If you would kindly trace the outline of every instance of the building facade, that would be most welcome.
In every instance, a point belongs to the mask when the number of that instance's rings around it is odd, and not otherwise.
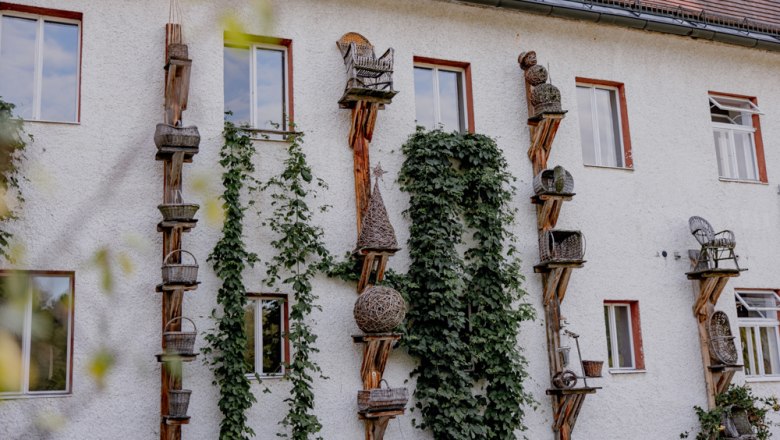
[[[513,205],[518,211],[513,231],[520,247],[527,300],[538,310],[536,321],[524,323],[517,340],[529,362],[528,387],[540,405],[527,413],[528,439],[553,439],[541,278],[532,268],[539,261],[536,209],[528,200],[534,195],[525,83],[517,56],[533,49],[560,93],[565,114],[548,160],[572,173],[577,195],[563,207],[558,228],[581,230],[587,238],[586,264],[572,273],[562,313],[579,339],[584,358],[605,360],[603,376],[588,383],[602,388],[584,401],[573,438],[610,440],[674,438],[697,427],[694,405],[707,407],[708,399],[697,321],[691,312],[700,284],[685,277],[691,270],[688,250],[699,248],[687,220],[696,215],[735,233],[740,266],[749,269],[728,281],[714,308],[728,315],[740,354],[734,384],[749,383],[757,395],[780,394],[780,344],[778,316],[780,275],[775,267],[780,240],[778,195],[780,87],[777,80],[780,55],[771,41],[780,8],[769,4],[764,12],[747,10],[759,30],[743,31],[754,43],[729,44],[730,21],[710,35],[691,38],[648,25],[612,25],[607,18],[538,15],[514,5],[528,2],[466,2],[398,0],[295,0],[255,3],[235,0],[219,2],[181,2],[180,20],[192,63],[184,125],[197,125],[201,137],[200,152],[184,170],[184,193],[201,207],[198,225],[182,239],[200,264],[199,288],[185,295],[182,309],[200,331],[210,329],[219,281],[206,259],[220,237],[222,223],[212,210],[221,191],[219,157],[226,107],[234,120],[271,130],[292,120],[306,134],[304,148],[315,174],[329,183],[316,202],[333,207],[315,216],[331,253],[337,257],[355,249],[353,153],[347,142],[352,112],[338,107],[347,77],[336,41],[349,31],[368,37],[378,54],[394,48],[393,86],[399,93],[379,112],[370,151],[372,166],[380,163],[388,174],[379,184],[401,248],[388,265],[401,273],[409,267],[407,199],[395,179],[404,159],[400,148],[417,126],[483,133],[497,140],[517,181]],[[0,5],[0,97],[15,104],[34,140],[27,149],[22,186],[26,201],[8,227],[15,237],[17,262],[0,261],[0,268],[28,270],[40,291],[63,291],[74,312],[53,319],[63,343],[48,369],[35,355],[33,318],[1,321],[18,339],[24,370],[0,400],[0,439],[146,439],[160,436],[160,293],[154,292],[160,276],[162,236],[157,230],[163,168],[155,159],[154,126],[163,120],[165,40],[170,4],[160,1],[20,0]],[[359,332],[351,315],[356,297],[353,284],[319,276],[313,285],[322,309],[311,316],[320,351],[315,356],[327,379],[315,379],[316,410],[325,440],[364,438],[356,404],[362,349],[350,337]],[[264,382],[251,385],[258,400],[247,414],[257,438],[274,438],[285,413],[290,384],[283,379],[283,361],[289,348],[282,342],[257,364]],[[193,391],[183,438],[217,439],[219,430],[218,391],[209,368],[199,360],[184,366],[184,386]],[[286,145],[273,134],[256,141],[255,176],[262,180],[280,170]],[[398,348],[391,353],[384,378],[414,390],[414,359]],[[274,254],[261,217],[246,214],[246,245],[264,261]],[[409,410],[389,423],[386,438],[430,439],[430,433],[414,428]],[[266,309],[283,336],[286,305],[278,297],[258,297],[257,310]],[[244,272],[248,292],[267,294],[262,264]],[[740,13],[714,1],[708,5],[727,17]],[[248,39],[225,33],[238,21]],[[101,352],[114,359],[102,377]],[[270,201],[259,197],[260,211],[270,211]]]

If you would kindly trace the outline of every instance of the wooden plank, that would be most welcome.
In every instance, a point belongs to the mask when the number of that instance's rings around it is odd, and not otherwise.
[[[555,297],[557,293],[559,282],[563,273],[563,268],[555,268],[549,273],[543,275],[544,297],[543,295],[544,305],[549,304]]]
[[[368,205],[370,194],[370,173],[369,146],[375,125],[379,104],[361,101],[352,109],[352,124],[350,128],[349,139],[350,146],[353,150],[353,160],[355,184],[356,206],[356,220],[358,237],[362,226],[362,218]]]
[[[565,297],[567,290],[568,285],[572,271],[572,268],[561,268],[562,274],[559,281],[556,292],[559,303],[562,303]]]
[[[711,360],[709,352],[709,334],[706,327],[706,319],[704,321],[699,320],[698,325],[698,329],[700,341],[700,351],[702,358],[703,370],[705,379],[705,383],[707,395],[708,405],[710,409],[715,407],[715,388],[713,373],[709,368],[711,364]],[[704,311],[705,316],[707,316],[715,309],[711,304],[707,304]]]

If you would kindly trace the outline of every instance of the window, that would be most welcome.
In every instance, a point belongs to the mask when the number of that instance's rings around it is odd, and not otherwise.
[[[615,370],[644,370],[644,358],[642,347],[638,302],[634,301],[605,301],[604,308],[604,314],[606,329],[609,368]]]
[[[230,36],[226,35],[227,42],[224,47],[224,111],[233,113],[226,118],[239,125],[246,125],[260,132],[264,139],[283,140],[285,131],[289,130],[292,119],[291,65],[290,60],[292,41],[248,36],[236,37],[232,39],[243,43],[232,43]]]
[[[440,60],[428,58],[414,57],[414,73],[416,124],[430,130],[437,129],[447,132],[473,132],[474,128],[472,101],[470,64],[466,63]]]
[[[289,363],[288,320],[288,304],[286,295],[273,294],[265,295],[251,295],[245,314],[245,326],[248,338],[248,349],[245,355],[245,359],[249,365],[253,367],[254,373],[260,376],[282,376],[285,371],[285,363]]]
[[[0,2],[0,95],[6,101],[16,105],[15,112],[21,119],[57,122],[78,122],[79,112],[81,14],[9,4]]]
[[[0,376],[0,397],[30,396],[71,393],[74,273],[68,272],[0,271],[0,352],[4,354],[0,364],[3,370]]]
[[[724,179],[767,182],[763,153],[763,146],[760,136],[759,116],[761,113],[753,98],[721,95],[710,93],[709,100],[714,140],[718,164],[719,176]]]
[[[625,168],[633,168],[624,86],[622,83],[607,81],[577,78],[577,103],[584,164],[594,166]]]
[[[742,355],[746,375],[755,377],[766,376],[780,376],[780,354],[778,350],[780,338],[778,316],[780,309],[780,297],[775,290],[743,290],[735,292],[739,331],[742,344]]]

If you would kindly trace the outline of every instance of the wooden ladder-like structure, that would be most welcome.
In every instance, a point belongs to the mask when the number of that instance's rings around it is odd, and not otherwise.
[[[553,418],[552,427],[556,440],[570,440],[575,425],[586,395],[595,393],[599,388],[593,387],[559,388],[552,384],[552,378],[566,370],[560,353],[561,343],[561,305],[565,298],[570,278],[574,269],[583,267],[585,260],[552,262],[535,265],[534,272],[542,274],[543,292],[543,301],[551,387],[545,392],[552,398]],[[532,87],[527,81],[525,87],[529,113],[530,146],[527,153],[533,167],[534,177],[547,168],[547,164],[558,129],[565,116],[565,111],[543,113],[534,117],[531,95]],[[555,228],[564,202],[572,200],[573,194],[545,194],[532,197],[530,202],[536,206],[537,220],[537,231],[541,235]]]
[[[709,318],[714,312],[714,307],[730,278],[737,277],[741,274],[739,269],[713,268],[704,268],[699,270],[695,269],[690,272],[686,273],[688,280],[698,281],[693,308],[693,314],[697,322],[708,403],[709,408],[714,408],[716,396],[726,391],[731,383],[734,374],[742,369],[743,365],[732,364],[728,365],[714,363],[709,351],[710,341],[710,336],[707,326]],[[693,266],[698,260],[698,251],[688,251]]]
[[[189,423],[190,417],[174,417],[169,415],[169,390],[182,390],[183,363],[194,361],[196,354],[185,354],[167,355],[164,337],[161,342],[162,353],[156,356],[161,366],[161,386],[160,409],[161,418],[160,433],[160,440],[180,440],[182,435],[181,426]],[[181,113],[186,107],[191,60],[170,60],[166,52],[165,123],[174,125],[181,120]],[[183,163],[191,163],[195,151],[158,151],[154,159],[163,162],[164,181],[163,186],[163,203],[175,203],[174,194],[181,194]],[[197,284],[177,284],[163,283],[156,286],[156,292],[162,295],[162,331],[181,331],[181,319],[171,322],[174,318],[182,318],[183,298],[185,292],[197,289]],[[163,234],[163,243],[162,254],[164,259],[173,252],[181,250],[183,234],[192,230],[196,225],[197,219],[183,221],[161,221],[157,226],[157,230]],[[181,44],[181,30],[179,24],[167,23],[166,28],[166,48],[171,44]],[[167,263],[181,264],[180,252],[171,255]]]

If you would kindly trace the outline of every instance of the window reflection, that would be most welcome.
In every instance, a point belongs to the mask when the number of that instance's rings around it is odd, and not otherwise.
[[[459,71],[447,70],[436,67],[427,67],[415,66],[414,70],[415,92],[416,120],[417,125],[430,129],[440,129],[446,132],[457,131],[464,132],[466,128],[465,119],[465,108],[463,92],[463,73]]]
[[[422,126],[428,129],[435,129],[434,101],[433,84],[433,69],[414,67],[414,73],[415,95],[416,117],[417,125]]]
[[[0,95],[6,101],[16,105],[15,111],[17,115],[24,119],[32,119],[33,117],[36,39],[38,20],[6,16],[2,16],[0,39]]]
[[[251,125],[250,108],[250,54],[248,48],[224,47],[224,111],[233,113],[225,117],[238,125]]]
[[[79,31],[77,25],[45,21],[44,28],[41,104],[41,119],[51,121],[76,121],[78,109],[77,101],[78,87],[79,49]]]
[[[285,97],[284,68],[284,51],[257,48],[256,54],[256,92],[257,96],[255,114],[255,127],[260,129],[285,130]]]

